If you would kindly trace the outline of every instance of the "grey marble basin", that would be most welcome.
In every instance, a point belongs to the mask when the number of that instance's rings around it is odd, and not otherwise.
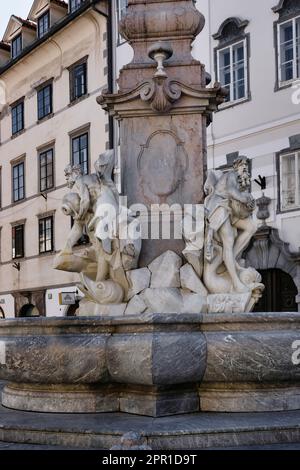
[[[294,343],[300,340],[300,313],[251,314],[209,314],[203,315],[187,314],[165,315],[154,314],[137,317],[103,318],[41,318],[6,320],[0,321],[0,379],[9,381],[2,394],[2,405],[15,409],[52,412],[96,412],[119,411],[151,416],[161,416],[200,411],[267,411],[300,409],[300,365],[293,363]]]

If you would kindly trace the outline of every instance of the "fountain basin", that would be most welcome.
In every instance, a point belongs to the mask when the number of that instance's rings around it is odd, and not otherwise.
[[[9,408],[31,411],[83,413],[92,412],[113,412],[118,411],[154,417],[201,411],[221,411],[236,412],[275,411],[300,409],[300,366],[297,362],[296,342],[300,340],[300,313],[274,313],[270,314],[246,313],[240,314],[150,314],[132,317],[92,318],[39,318],[4,320],[0,322],[0,379],[8,381],[2,394],[2,404]]]
[[[201,381],[205,371],[206,359],[206,340],[200,330],[201,316],[193,315],[145,315],[140,317],[104,318],[51,318],[5,320],[0,323],[1,356],[0,379],[9,381],[2,394],[2,404],[7,407],[22,410],[53,412],[97,412],[120,411],[152,416],[158,416],[198,411],[199,405],[197,386]]]

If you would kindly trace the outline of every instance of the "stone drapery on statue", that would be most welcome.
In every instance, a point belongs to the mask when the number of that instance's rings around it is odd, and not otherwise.
[[[62,208],[64,214],[73,218],[73,226],[67,238],[64,249],[55,257],[54,268],[60,270],[79,273],[81,277],[80,289],[84,292],[85,297],[80,303],[79,315],[94,315],[106,313],[105,305],[118,305],[116,313],[124,313],[124,301],[128,296],[129,284],[125,272],[136,268],[141,248],[141,238],[128,239],[124,236],[120,237],[120,231],[133,224],[137,227],[131,233],[138,233],[138,222],[129,214],[128,210],[119,204],[119,195],[111,178],[114,162],[114,151],[108,151],[99,157],[95,164],[95,173],[90,175],[83,175],[80,165],[67,165],[65,172],[68,188],[72,191],[63,197]],[[84,233],[90,238],[90,246],[80,253],[74,253],[73,249]]]

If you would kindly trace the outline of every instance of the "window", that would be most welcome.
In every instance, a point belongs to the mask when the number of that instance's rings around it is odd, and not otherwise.
[[[23,258],[24,256],[24,225],[22,224],[23,225],[13,226],[12,229],[12,258],[14,259],[19,258]]]
[[[79,164],[82,168],[83,174],[88,174],[89,170],[88,163],[88,151],[89,153],[88,144],[88,133],[85,133],[77,137],[72,138],[72,164],[75,165]]]
[[[41,15],[38,19],[38,37],[41,38],[49,31],[50,27],[50,13],[48,10],[45,14]]]
[[[222,86],[226,88],[229,92],[226,101],[231,102],[245,99],[248,93],[247,88],[247,51],[246,38],[244,40],[229,46],[223,49],[218,50],[218,78]]]
[[[53,216],[43,218],[39,220],[39,253],[44,253],[53,251],[53,245],[54,247],[53,238]]]
[[[12,133],[13,135],[18,133],[19,132],[24,129],[24,102],[22,101],[12,107]]]
[[[48,85],[40,89],[37,94],[38,106],[38,120],[40,120],[49,115],[52,113],[52,84],[48,84]]]
[[[25,180],[24,175],[24,162],[20,162],[22,163],[17,164],[12,167],[13,177],[13,201],[16,202],[25,198]]]
[[[128,4],[128,0],[117,0],[117,18],[118,24],[123,17],[126,13],[126,11]],[[123,37],[122,37],[119,32],[118,37],[118,44],[120,44],[125,41]]]
[[[281,206],[281,211],[290,210],[300,208],[300,151],[292,153],[283,155],[280,156],[280,172]]]
[[[300,78],[300,16],[297,17],[278,25],[279,71],[279,78],[280,84],[284,84],[287,82]]]
[[[81,63],[73,65],[70,69],[70,98],[71,102],[87,94],[87,61],[85,58]]]
[[[20,55],[20,54],[22,51],[22,34],[20,34],[12,40],[11,45],[11,55],[13,59]]]
[[[50,189],[53,188],[54,184],[54,170],[53,153],[53,149],[49,149],[49,150],[44,151],[39,154],[40,181],[40,192],[42,192]]]
[[[245,29],[248,25],[250,21],[232,17],[225,20],[221,25],[217,33],[212,37],[219,42],[218,47],[215,48],[215,54],[216,76],[221,85],[228,90],[228,94],[226,98],[227,103],[231,103],[235,104],[246,100],[250,98],[249,85],[249,76],[248,72],[249,68],[249,42],[250,44],[249,34],[245,33]]]
[[[82,4],[86,0],[70,0],[70,12],[72,13],[79,9]]]

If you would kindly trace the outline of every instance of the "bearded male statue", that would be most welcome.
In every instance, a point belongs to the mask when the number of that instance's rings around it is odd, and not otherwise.
[[[227,172],[217,171],[210,171],[204,189],[207,196],[205,200],[205,210],[206,224],[204,258],[204,282],[210,293],[246,293],[257,287],[261,280],[259,273],[252,268],[245,269],[241,263],[241,256],[258,228],[251,217],[255,207],[255,201],[250,192],[251,181],[248,166],[248,158],[240,157],[233,163],[233,169]]]

